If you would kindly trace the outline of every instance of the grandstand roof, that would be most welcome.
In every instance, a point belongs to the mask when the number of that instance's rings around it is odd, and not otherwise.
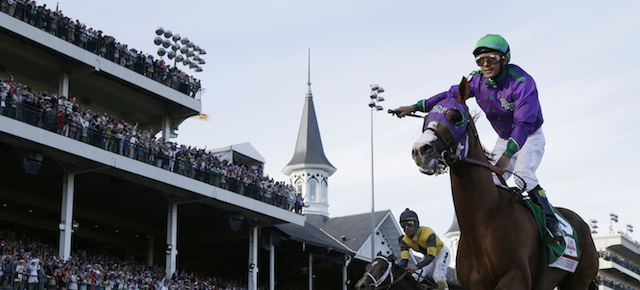
[[[244,143],[236,144],[214,149],[210,150],[209,152],[218,156],[226,159],[232,162],[236,160],[244,164],[252,165],[256,163],[262,165],[266,162],[264,158],[250,143],[246,142]]]
[[[371,234],[371,213],[363,213],[354,215],[338,217],[328,219],[322,228],[333,236],[339,238],[347,246],[352,249],[359,249],[370,236]],[[383,222],[389,211],[380,211],[375,213],[375,218],[376,226]]]
[[[308,222],[305,222],[305,226],[299,226],[292,223],[275,225],[275,227],[288,235],[293,240],[306,243],[312,245],[323,248],[326,248],[338,251],[342,253],[355,255],[355,252],[340,242],[323,230],[312,225]]]
[[[363,213],[354,215],[330,218],[320,215],[305,215],[306,219],[304,227],[291,224],[283,224],[275,225],[275,227],[288,235],[293,240],[324,248],[333,249],[340,252],[354,255],[364,247],[365,243],[371,238],[371,228],[363,225],[370,225],[371,221],[371,213]],[[392,213],[388,210],[375,212],[375,219],[376,227],[382,230],[383,234],[390,236],[387,240],[396,254],[399,254],[399,246],[396,237],[402,234],[392,217]]]
[[[457,220],[457,216],[455,215],[454,215],[452,223],[450,227],[445,234],[445,235],[449,233],[455,233],[455,232],[459,233],[460,231],[459,225]]]

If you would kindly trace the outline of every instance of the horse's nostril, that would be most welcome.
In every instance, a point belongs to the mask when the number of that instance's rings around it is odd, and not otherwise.
[[[433,152],[434,151],[433,147],[429,145],[425,145],[425,146],[420,147],[420,154],[423,155],[427,155]]]

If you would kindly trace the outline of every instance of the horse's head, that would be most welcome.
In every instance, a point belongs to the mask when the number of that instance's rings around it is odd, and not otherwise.
[[[363,276],[357,283],[354,288],[358,290],[363,290],[378,289],[385,286],[385,285],[393,283],[393,276],[392,272],[393,264],[395,260],[395,256],[392,253],[390,256],[386,257],[378,253],[377,257],[370,263],[365,267],[365,272]]]
[[[463,78],[459,86],[459,93],[456,99],[450,98],[446,98],[437,103],[428,114],[424,123],[423,133],[413,146],[412,155],[421,172],[430,175],[442,173],[446,167],[445,158],[446,153],[454,153],[457,145],[466,134],[467,126],[469,119],[469,108],[464,104],[469,95],[469,86],[466,78]]]

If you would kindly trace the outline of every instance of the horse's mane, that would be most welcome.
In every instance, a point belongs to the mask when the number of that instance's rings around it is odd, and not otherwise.
[[[483,115],[480,111],[472,111],[474,112],[470,112],[470,117],[473,124],[471,134],[474,134],[476,141],[477,139],[477,144],[484,153],[488,160],[493,160],[494,154],[491,152],[487,151],[483,145],[482,144],[478,135],[477,129],[475,125],[476,121]]]

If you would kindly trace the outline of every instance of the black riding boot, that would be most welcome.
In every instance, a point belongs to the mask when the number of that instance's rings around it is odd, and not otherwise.
[[[564,232],[560,228],[558,219],[557,219],[547,198],[545,192],[546,191],[539,186],[541,185],[537,185],[533,190],[529,191],[529,194],[532,200],[543,209],[546,219],[546,228],[548,233],[552,239],[558,239],[564,236]]]

